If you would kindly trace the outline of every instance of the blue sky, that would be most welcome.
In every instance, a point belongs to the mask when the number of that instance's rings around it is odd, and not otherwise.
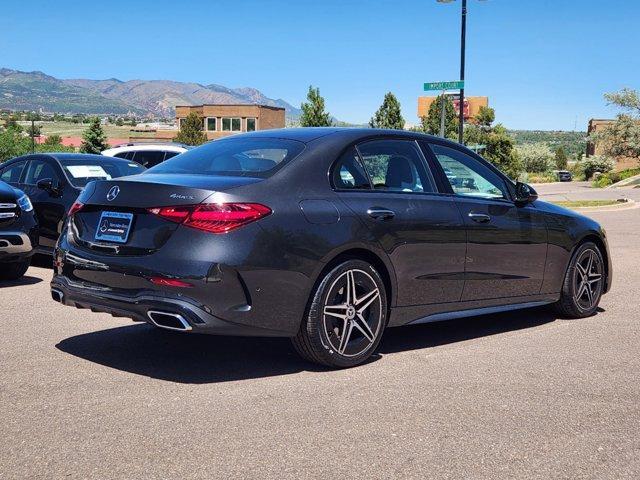
[[[39,70],[60,78],[166,79],[220,84],[230,87],[253,86],[273,98],[282,98],[299,107],[310,84],[320,87],[331,115],[350,122],[367,122],[388,90],[398,95],[406,121],[416,123],[417,98],[425,81],[456,80],[459,74],[459,29],[460,1],[442,5],[433,0],[225,0],[114,0],[99,2],[57,0],[53,1],[3,2],[0,18],[0,66],[24,70]],[[584,130],[589,117],[610,117],[616,112],[605,105],[602,94],[625,87],[640,88],[640,28],[640,0],[469,0],[466,94],[489,96],[498,120],[510,128]]]

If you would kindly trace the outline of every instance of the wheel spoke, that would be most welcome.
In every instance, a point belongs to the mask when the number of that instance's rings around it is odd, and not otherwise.
[[[324,314],[345,320],[347,317],[347,304],[340,304],[338,305],[328,305],[324,307]]]
[[[590,285],[598,283],[601,279],[602,275],[600,274],[591,274],[588,279],[587,282]]]
[[[356,288],[354,274],[353,270],[349,270],[347,273],[346,292],[346,299],[345,304],[353,304],[356,299]]]
[[[576,294],[576,300],[580,300],[584,294],[586,289],[586,284],[581,284],[579,289],[577,293]]]
[[[353,322],[345,322],[344,328],[343,330],[343,334],[340,340],[340,344],[338,349],[338,353],[343,354],[346,348],[351,336],[353,329]]]
[[[593,266],[594,257],[594,253],[591,251],[589,251],[588,262],[587,261],[586,274],[588,275],[590,274]]]
[[[354,326],[368,339],[370,343],[373,343],[375,337],[371,329],[363,317],[359,313],[354,320]]]
[[[376,288],[361,298],[357,300],[356,305],[358,315],[362,313],[380,296],[379,290]]]
[[[581,279],[585,277],[587,274],[587,272],[585,268],[580,263],[576,263],[576,267],[578,275],[582,278]]]
[[[590,285],[586,283],[585,287],[585,291],[587,295],[588,304],[589,308],[593,305],[593,293]]]

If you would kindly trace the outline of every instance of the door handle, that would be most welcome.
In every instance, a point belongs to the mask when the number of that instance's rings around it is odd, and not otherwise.
[[[367,214],[371,217],[378,220],[389,220],[395,217],[395,213],[391,210],[383,208],[377,207],[372,207],[367,210]]]
[[[489,222],[491,219],[490,215],[480,213],[476,213],[470,212],[469,214],[468,212],[468,217],[472,220],[478,223],[485,223]]]

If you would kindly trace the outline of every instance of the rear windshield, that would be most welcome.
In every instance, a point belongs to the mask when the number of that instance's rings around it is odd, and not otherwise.
[[[83,159],[61,159],[60,162],[66,174],[73,186],[81,188],[91,181],[96,180],[108,180],[114,178],[142,173],[145,169],[144,167],[135,162],[122,160],[116,158],[104,157],[104,160],[100,159],[96,161]]]
[[[160,164],[148,170],[147,173],[213,175],[267,177],[274,173],[277,168],[300,154],[304,148],[304,144],[293,140],[269,138],[231,138],[211,142],[183,153]]]

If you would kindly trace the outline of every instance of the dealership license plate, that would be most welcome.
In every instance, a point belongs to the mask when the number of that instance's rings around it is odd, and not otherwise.
[[[126,243],[128,238],[133,220],[133,214],[129,213],[113,212],[106,211],[101,213],[100,219],[96,230],[95,237],[96,240],[106,241],[120,243]]]

